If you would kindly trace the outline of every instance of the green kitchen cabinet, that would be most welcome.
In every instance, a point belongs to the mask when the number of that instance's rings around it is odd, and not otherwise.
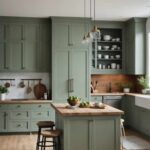
[[[150,114],[150,110],[140,107],[137,106],[138,115],[138,119],[139,119],[137,128],[138,130],[146,135],[148,135],[150,138],[150,116],[149,118]]]
[[[89,30],[90,24],[90,20],[88,19],[74,18],[52,17],[52,35],[53,39],[52,44],[53,42],[53,47],[54,47],[60,50],[63,49],[80,49],[87,48],[88,46],[88,44],[82,44],[82,40],[85,33],[87,33]]]
[[[126,48],[125,46],[126,52],[126,68],[125,70],[126,74],[145,74],[145,61],[146,55],[145,57],[146,49],[146,19],[144,18],[132,18],[126,22]]]
[[[129,126],[133,126],[131,127],[136,128],[138,123],[138,113],[137,109],[135,105],[135,97],[133,96],[124,96],[124,98],[122,102],[122,108],[125,113],[125,125]]]
[[[97,33],[95,37],[94,37],[92,42],[91,61],[91,74],[117,74],[124,73],[125,68],[124,64],[125,54],[125,48],[124,50],[125,42],[125,31],[124,22],[108,21],[97,21],[92,25],[96,24],[100,32],[101,33]],[[105,35],[106,35],[110,36],[110,40],[104,39]],[[114,64],[114,68],[113,66]]]
[[[38,121],[47,120],[47,121],[52,120],[52,117],[50,103],[46,104],[42,103],[38,104],[23,104],[20,103],[16,104],[0,104],[0,120],[1,118],[0,127],[0,131],[1,133],[16,132],[29,132],[38,131],[37,125],[36,125]]]
[[[68,97],[68,96],[75,95],[80,97],[84,99],[88,99],[89,95],[89,80],[88,82],[89,77],[88,60],[89,54],[88,56],[88,51],[82,50],[74,51],[55,51],[53,54],[53,66],[52,75],[53,79],[52,82],[53,88],[53,92],[52,99],[56,99],[59,102],[65,102]]]
[[[84,22],[82,18],[82,20],[77,18],[71,19],[58,18],[56,17],[57,18],[52,18],[52,38],[53,36],[52,45],[52,88],[53,86],[52,95],[52,99],[54,99],[58,102],[65,102],[68,97],[68,96],[75,95],[80,97],[84,99],[88,99],[89,97],[89,82],[90,77],[89,72],[90,74],[89,67],[89,46],[88,44],[84,45],[81,44],[82,39],[81,35],[82,33],[82,37],[84,33],[85,32],[81,33],[84,26]],[[76,33],[80,32],[80,34]]]
[[[7,108],[8,108],[6,104],[2,105],[1,103],[0,106],[0,132],[2,133],[3,132],[7,132],[8,128],[8,121],[9,117],[8,119],[9,116],[9,112],[8,114]]]
[[[86,116],[88,117],[82,116],[77,116],[79,117],[73,116],[70,117],[66,116],[61,116],[60,114],[56,113],[56,127],[63,130],[62,141],[63,142],[62,146],[62,150],[77,150],[75,149],[82,150],[108,150],[119,150],[120,148],[120,138],[119,140],[120,134],[120,128],[118,125],[120,122],[120,117],[115,116]]]
[[[142,133],[148,136],[150,136],[150,119],[149,114],[150,116],[150,110],[137,106],[136,107],[135,100],[135,96],[124,96],[124,98],[122,102],[123,102],[122,105],[122,109],[124,110],[125,114],[125,125],[126,125],[133,128]]]
[[[29,18],[13,17],[0,17],[0,34],[1,32],[0,41],[0,54],[1,52],[0,61],[0,71],[16,71],[23,72],[21,71],[32,72],[30,71],[39,72],[48,72],[50,67],[50,47],[51,43],[50,30],[50,19]]]
[[[40,28],[39,32],[39,36],[40,38],[38,46],[39,46],[37,56],[37,67],[38,71],[43,72],[51,72],[51,35],[50,37],[51,33],[51,25],[49,21],[46,22],[48,23],[41,23],[39,27]]]

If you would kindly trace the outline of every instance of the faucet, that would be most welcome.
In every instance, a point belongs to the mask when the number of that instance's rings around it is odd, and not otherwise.
[[[109,82],[108,87],[108,92],[111,93],[112,91],[111,82]]]

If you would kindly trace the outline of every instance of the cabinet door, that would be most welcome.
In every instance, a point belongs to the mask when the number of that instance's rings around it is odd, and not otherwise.
[[[135,26],[133,22],[127,22],[126,25],[126,34],[127,32],[126,37],[126,71],[128,74],[132,74],[134,72],[135,66],[135,59],[134,54],[135,50],[134,52],[135,48]]]
[[[23,59],[23,46],[21,42],[10,42],[9,45],[9,51],[7,57],[8,64],[9,70],[13,70],[13,71],[17,70],[16,71],[24,69],[23,68],[23,61],[22,63]]]
[[[38,67],[37,65],[39,71],[42,72],[47,72],[51,71],[51,57],[50,53],[51,55],[50,48],[51,50],[50,45],[50,40],[51,42],[50,35],[51,35],[50,30],[50,24],[41,24],[40,27],[40,31],[39,35],[40,34],[39,38],[40,38],[38,53],[37,57],[38,59],[37,63]]]
[[[0,121],[1,119],[0,124],[0,132],[6,132],[7,130],[7,113],[4,111],[0,111]]]
[[[66,22],[56,22],[58,23],[53,23],[52,25],[52,29],[53,41],[52,39],[53,45],[54,47],[61,50],[61,49],[65,48],[69,48],[68,47],[70,43],[69,38],[70,34],[69,31],[70,33],[69,24]]]
[[[139,113],[139,117],[138,115],[139,119],[138,126],[137,125],[138,130],[147,135],[150,136],[150,116],[149,118],[150,114],[150,110],[145,109],[141,108],[138,109]]]
[[[22,69],[23,65],[23,61],[22,63],[23,57],[23,42],[22,44],[23,36],[23,25],[18,23],[10,23],[9,26],[9,41],[8,46],[9,44],[9,50],[7,55],[6,56],[6,60],[7,58],[6,63],[7,61],[8,65],[9,70],[17,71]]]
[[[24,24],[24,43],[23,50],[24,48],[23,55],[23,59],[24,69],[28,71],[36,71],[37,67],[37,60],[38,44],[37,46],[38,40],[38,25],[36,24]]]
[[[7,58],[8,47],[8,43],[6,46],[6,42],[8,37],[8,32],[6,31],[8,28],[8,26],[4,24],[0,24],[0,69],[1,71],[9,69],[8,68],[8,59],[10,58]]]
[[[119,150],[120,148],[120,142],[118,141],[120,141],[119,137],[120,139],[120,127],[115,125],[119,124],[117,125],[119,125],[120,120],[119,118],[117,119],[112,119],[114,118],[110,119],[109,117],[109,119],[105,117],[106,118],[100,119],[94,119],[92,124],[93,124],[91,131],[91,141],[92,145],[91,150],[102,150],[100,149],[109,150]],[[101,137],[103,138],[98,138],[96,137]]]
[[[126,73],[129,74],[136,74],[138,75],[145,74],[145,40],[146,42],[145,37],[146,37],[145,28],[146,20],[141,18],[141,19],[134,18],[130,20],[126,23]]]
[[[64,148],[62,149],[67,150],[89,150],[89,121],[84,119],[71,119],[73,120],[69,120],[65,121],[64,128],[65,132],[63,133],[66,133],[62,136],[64,136]]]
[[[84,51],[80,50],[80,51],[75,50],[73,51],[72,51],[70,56],[69,59],[69,78],[71,81],[72,82],[71,85],[72,86],[70,91],[69,94],[70,95],[76,95],[84,99],[88,99],[89,97],[89,81],[88,83],[89,79],[89,69],[88,71],[89,65],[88,67],[89,62],[88,55],[88,51]]]
[[[67,51],[55,51],[53,54],[53,60],[52,77],[53,78],[52,83],[53,90],[52,93],[52,99],[56,100],[58,102],[64,102],[65,99],[65,103],[68,96],[68,85],[69,73],[69,69],[68,67],[69,63],[68,59],[69,61],[69,52]]]

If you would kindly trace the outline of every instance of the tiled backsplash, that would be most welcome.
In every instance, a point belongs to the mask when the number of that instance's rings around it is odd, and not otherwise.
[[[28,81],[25,80],[24,82],[26,86],[24,88],[20,88],[19,85],[19,84],[21,81],[21,79],[42,79],[41,82],[42,83],[46,85],[48,91],[50,91],[49,86],[50,88],[50,79],[49,81],[50,76],[49,73],[0,73],[0,79],[14,79],[16,80],[12,81],[6,80],[6,81],[0,80],[0,85],[4,85],[7,81],[10,82],[11,84],[11,85],[8,89],[9,91],[6,97],[8,99],[13,99],[18,98],[16,99],[29,98],[35,98],[33,90],[34,85],[35,85],[40,81],[36,80],[38,81],[29,81],[29,84],[32,88],[32,92],[29,94],[28,95],[26,91],[28,86]]]
[[[96,85],[96,81],[98,81],[98,82],[96,88],[96,92],[101,92],[99,93],[105,92],[109,92],[109,85],[111,82],[111,92],[122,92],[122,89],[120,85],[123,83],[131,83],[133,85],[131,89],[131,92],[137,92],[139,91],[139,87],[137,83],[137,76],[133,75],[92,75],[91,81],[92,81],[93,86],[95,86]]]

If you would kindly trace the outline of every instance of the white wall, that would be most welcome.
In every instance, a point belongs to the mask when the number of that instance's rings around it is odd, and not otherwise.
[[[7,79],[5,78],[11,79],[15,79],[15,81],[11,82],[12,84],[12,86],[8,88],[9,91],[6,98],[9,99],[13,99],[18,98],[16,99],[29,98],[35,98],[33,90],[34,85],[38,83],[38,81],[33,81],[29,82],[31,87],[32,87],[32,92],[29,94],[27,94],[26,89],[27,89],[28,81],[23,82],[26,84],[25,88],[20,88],[19,85],[20,81],[21,83],[21,79],[31,79],[35,78],[36,79],[40,78],[42,79],[42,83],[45,84],[49,92],[50,79],[49,81],[49,73],[0,73],[0,79]],[[1,80],[0,81],[0,85],[4,85],[7,81],[3,81]],[[9,83],[10,81],[8,80],[8,81]]]

